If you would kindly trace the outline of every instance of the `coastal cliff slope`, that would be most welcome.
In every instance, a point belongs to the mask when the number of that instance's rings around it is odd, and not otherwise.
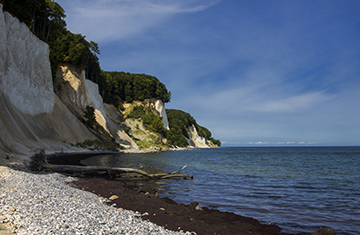
[[[168,121],[166,113],[165,105],[161,100],[157,100],[155,103],[155,109],[159,112],[160,116],[162,119],[163,125],[165,129],[170,130]]]
[[[192,125],[188,127],[188,133],[189,137],[188,141],[190,146],[198,148],[203,148],[218,147],[210,141],[209,141],[205,138],[200,136],[198,133],[194,124],[192,124]]]
[[[26,24],[21,22],[9,13],[2,10],[4,5],[0,4],[0,133],[0,152],[21,154],[25,156],[32,155],[35,149],[44,148],[48,152],[79,150],[73,146],[87,142],[111,142],[112,149],[121,147],[127,149],[139,149],[139,142],[142,149],[152,148],[158,144],[162,145],[158,149],[166,149],[177,146],[173,140],[168,141],[166,132],[171,132],[164,102],[160,98],[151,100],[151,109],[161,119],[164,129],[163,133],[152,132],[139,127],[143,125],[141,118],[133,125],[126,121],[123,113],[119,107],[104,103],[97,84],[85,78],[85,72],[83,68],[67,63],[60,64],[53,81],[49,56],[49,46],[32,33]],[[211,143],[198,135],[195,127],[189,130],[188,143],[180,147],[214,147]],[[84,121],[84,115],[87,107],[92,107],[97,124],[103,129],[102,133],[90,128]],[[105,141],[102,137],[104,132],[107,136]],[[128,136],[130,128],[132,136]],[[143,145],[144,141],[149,143]]]
[[[71,111],[75,116],[81,119],[87,106],[93,107],[96,121],[116,142],[126,148],[138,149],[138,147],[134,141],[126,134],[122,126],[120,114],[113,105],[105,105],[102,98],[99,93],[98,85],[91,81],[85,78],[85,71],[77,66],[69,64],[61,64],[57,70],[55,83],[56,93],[62,101]]]
[[[86,140],[95,140],[96,138],[68,109],[53,92],[53,87],[49,57],[49,50],[48,45],[40,40],[30,32],[29,28],[24,24],[7,12],[3,12],[3,5],[0,4],[0,106],[1,113],[0,118],[0,151],[16,153],[27,155],[36,148],[45,148],[50,151],[57,151],[70,149],[73,147],[63,142],[82,142]]]

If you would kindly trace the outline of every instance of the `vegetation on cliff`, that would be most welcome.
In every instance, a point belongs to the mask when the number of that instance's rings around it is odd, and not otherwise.
[[[48,43],[50,48],[50,58],[53,75],[54,76],[60,63],[70,63],[78,66],[86,70],[86,78],[98,84],[102,95],[105,102],[113,104],[117,107],[123,102],[131,102],[135,100],[142,101],[146,99],[155,98],[160,99],[165,103],[170,101],[171,94],[167,90],[164,84],[159,81],[156,77],[143,74],[136,74],[120,72],[105,72],[101,71],[99,60],[97,56],[100,52],[97,42],[87,41],[83,35],[79,34],[75,34],[66,29],[66,23],[65,19],[66,15],[64,10],[58,3],[53,0],[3,0],[5,10],[12,13],[29,27],[32,32],[42,40]]]
[[[193,125],[197,131],[199,136],[203,137],[207,140],[211,141],[215,145],[220,146],[221,142],[211,137],[212,133],[206,128],[202,126],[198,125],[196,121],[190,114],[180,110],[172,109],[168,109],[167,112],[168,122],[169,120],[170,133],[169,140],[173,142],[176,146],[186,146],[188,145],[187,141],[185,137],[189,139],[190,138],[189,133],[189,128]]]
[[[82,34],[75,34],[66,29],[65,11],[58,3],[53,0],[0,0],[3,5],[5,10],[11,13],[27,25],[34,34],[42,40],[49,44],[50,50],[50,58],[52,71],[54,78],[58,67],[62,63],[69,63],[78,66],[86,71],[86,78],[98,84],[100,93],[106,103],[112,104],[119,110],[123,110],[123,104],[137,101],[144,102],[149,100],[160,99],[165,103],[170,102],[171,94],[167,89],[165,85],[159,81],[156,77],[144,74],[137,74],[121,72],[107,72],[101,70],[98,56],[100,52],[98,44],[92,41],[88,42]],[[220,146],[220,141],[216,140],[211,137],[211,133],[208,129],[197,124],[194,118],[189,114],[179,110],[167,110],[170,127],[170,131],[164,128],[161,117],[157,111],[144,105],[136,105],[126,117],[127,119],[140,119],[144,129],[156,134],[155,142],[168,146],[174,146],[185,147],[189,145],[189,127],[194,126],[199,135],[212,142],[216,145]],[[85,123],[91,129],[95,131],[96,127],[94,116],[94,111],[92,107],[88,107],[85,111]]]
[[[99,80],[100,70],[99,60],[97,56],[100,52],[98,46],[98,44],[92,41],[88,42],[82,34],[75,34],[66,29],[66,23],[65,19],[66,15],[64,10],[55,0],[2,0],[4,8],[4,10],[10,12],[20,20],[25,23],[36,36],[49,44],[50,50],[50,58],[53,76],[55,76],[56,71],[60,63],[65,62],[80,66],[81,68],[86,69],[86,75],[88,79],[95,81]]]
[[[100,76],[99,87],[103,98],[105,102],[113,104],[116,107],[118,107],[124,102],[130,103],[134,101],[142,101],[153,98],[162,100],[165,103],[170,102],[171,94],[167,89],[165,85],[159,81],[156,77],[144,74],[137,74],[121,72],[108,72],[102,71]]]
[[[151,103],[150,101],[145,101],[140,105],[136,104],[132,106],[132,110],[126,115],[126,118],[137,119],[141,119],[143,124],[144,128],[150,131],[162,134],[164,136],[166,136],[166,130],[163,125],[162,119],[159,114]]]

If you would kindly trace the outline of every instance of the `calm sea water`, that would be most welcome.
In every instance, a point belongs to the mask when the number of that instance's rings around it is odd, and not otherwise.
[[[114,166],[140,168],[151,173],[170,172],[180,169],[184,164],[189,166],[182,172],[194,176],[193,180],[174,179],[152,182],[140,182],[136,185],[141,188],[156,187],[161,196],[167,196],[180,203],[189,203],[196,200],[202,206],[235,213],[241,215],[255,218],[264,223],[279,225],[286,232],[313,232],[322,227],[332,228],[338,234],[360,234],[360,147],[225,147],[214,149],[200,149],[185,151],[174,151],[151,154],[125,154],[93,157],[84,161],[85,164],[92,165]]]

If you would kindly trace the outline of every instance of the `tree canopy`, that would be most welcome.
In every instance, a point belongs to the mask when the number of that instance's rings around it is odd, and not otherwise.
[[[74,34],[66,29],[66,23],[65,19],[66,15],[64,10],[55,0],[2,0],[4,8],[4,10],[9,12],[16,16],[20,21],[24,22],[37,37],[49,44],[50,50],[50,58],[53,77],[60,63],[69,63],[80,66],[81,68],[86,69],[86,75],[88,79],[98,82],[100,71],[100,65],[97,55],[100,54],[98,44],[94,42],[88,42],[82,34]]]
[[[153,98],[162,100],[165,103],[170,102],[171,96],[171,92],[167,90],[166,86],[162,83],[156,77],[144,74],[139,74],[120,72],[107,72],[101,70],[98,56],[100,52],[98,44],[92,41],[88,42],[82,34],[75,34],[66,29],[65,12],[63,8],[54,0],[0,0],[4,7],[4,10],[11,13],[27,25],[34,34],[42,40],[49,44],[50,50],[50,58],[53,77],[55,77],[56,71],[61,63],[68,63],[76,65],[85,70],[87,79],[91,80],[99,85],[100,92],[105,102],[115,105],[115,107],[120,107],[123,102],[142,101]],[[197,124],[195,120],[190,114],[180,110],[175,110],[171,109],[167,110],[167,114],[169,122],[170,131],[166,130],[163,126],[160,118],[153,113],[145,110],[143,107],[139,107],[131,114],[141,117],[146,128],[152,131],[161,133],[166,136],[170,144],[182,147],[188,146],[187,138],[189,138],[188,129],[190,126],[194,125],[199,135],[219,146],[221,143],[211,137],[211,133],[208,129]],[[87,107],[86,116],[89,125],[93,127],[93,111],[91,107]]]
[[[165,103],[170,101],[171,97],[171,93],[167,89],[165,85],[159,81],[156,77],[144,74],[139,74],[120,72],[108,72],[102,71],[101,73],[99,85],[101,92],[105,102],[113,104],[117,107],[124,102],[130,103],[134,101],[143,101],[146,99],[156,98],[161,100]]]
[[[41,40],[48,41],[52,32],[65,28],[66,23],[64,19],[66,16],[64,9],[56,2],[52,0],[3,0],[4,10],[10,12],[27,25],[34,34],[38,36]]]
[[[185,112],[181,110],[171,109],[166,110],[167,115],[170,129],[171,135],[173,135],[174,139],[180,140],[182,139],[180,135],[181,135],[189,139],[188,130],[188,128],[194,125],[197,131],[199,136],[203,137],[207,140],[209,140],[215,144],[219,146],[222,145],[220,141],[216,140],[211,137],[212,133],[206,128],[197,124],[196,120],[188,113]],[[180,146],[182,145],[177,145]]]

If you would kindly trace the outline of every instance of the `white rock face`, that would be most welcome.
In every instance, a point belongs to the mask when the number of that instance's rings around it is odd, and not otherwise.
[[[8,13],[2,11],[3,7],[0,3],[0,134],[0,152],[25,154],[27,156],[33,154],[33,150],[39,148],[44,148],[48,151],[66,151],[74,148],[64,142],[71,143],[82,142],[86,140],[94,140],[96,138],[69,110],[59,99],[53,92],[53,86],[49,56],[49,52],[48,45],[33,35],[25,24],[19,22],[19,20],[13,17]]]
[[[123,130],[121,121],[122,117],[118,110],[112,105],[104,103],[104,109],[110,121],[108,123],[109,129],[113,137],[114,135],[116,139],[119,144],[128,149],[138,149],[138,147],[134,140],[130,138],[128,134]]]
[[[160,114],[160,115],[162,118],[163,125],[165,129],[170,130],[168,120],[166,113],[165,107],[164,103],[160,100],[157,100],[155,104],[156,111],[157,110]]]
[[[44,113],[49,113],[53,110],[54,103],[53,82],[52,84],[51,69],[49,59],[49,50],[48,45],[40,40],[34,35],[30,31],[27,26],[16,18],[12,17],[9,13],[2,11],[2,5],[0,4],[0,58],[0,89],[3,94],[8,97],[12,105],[21,111],[26,114],[33,115]]]
[[[5,22],[4,14],[2,8],[3,10],[3,6],[4,5],[0,4],[0,46],[0,86],[0,90],[2,86],[3,88],[2,81],[5,73],[6,63],[5,65],[6,57],[6,48],[7,36]]]
[[[108,132],[109,132],[106,125],[106,114],[104,110],[102,97],[100,95],[98,91],[98,85],[89,80],[85,79],[85,71],[80,69],[73,65],[65,64],[60,66],[57,72],[57,86],[61,83],[61,87],[57,93],[62,101],[68,106],[75,110],[81,117],[86,106],[92,106],[95,110],[95,117],[98,123]]]
[[[85,71],[80,69],[76,66],[68,64],[64,64],[59,67],[57,73],[56,84],[58,97],[63,101],[65,105],[69,107],[75,115],[82,117],[86,106],[92,106],[95,110],[95,116],[97,123],[103,127],[117,142],[127,148],[133,148],[137,149],[138,147],[134,141],[124,132],[118,112],[115,107],[108,105],[105,108],[102,97],[100,96],[97,84],[85,78]]]
[[[85,96],[86,98],[85,105],[88,105],[94,107],[95,111],[95,116],[96,120],[106,131],[110,133],[106,124],[107,122],[107,116],[105,111],[104,110],[103,100],[99,93],[98,86],[98,85],[93,82],[89,80],[85,79],[85,84],[84,82],[85,88]]]
[[[193,124],[190,128],[189,126],[189,133],[188,133],[190,138],[189,140],[189,144],[194,147],[201,148],[209,148],[209,145],[207,141],[204,137],[199,136],[197,131],[194,125]]]

